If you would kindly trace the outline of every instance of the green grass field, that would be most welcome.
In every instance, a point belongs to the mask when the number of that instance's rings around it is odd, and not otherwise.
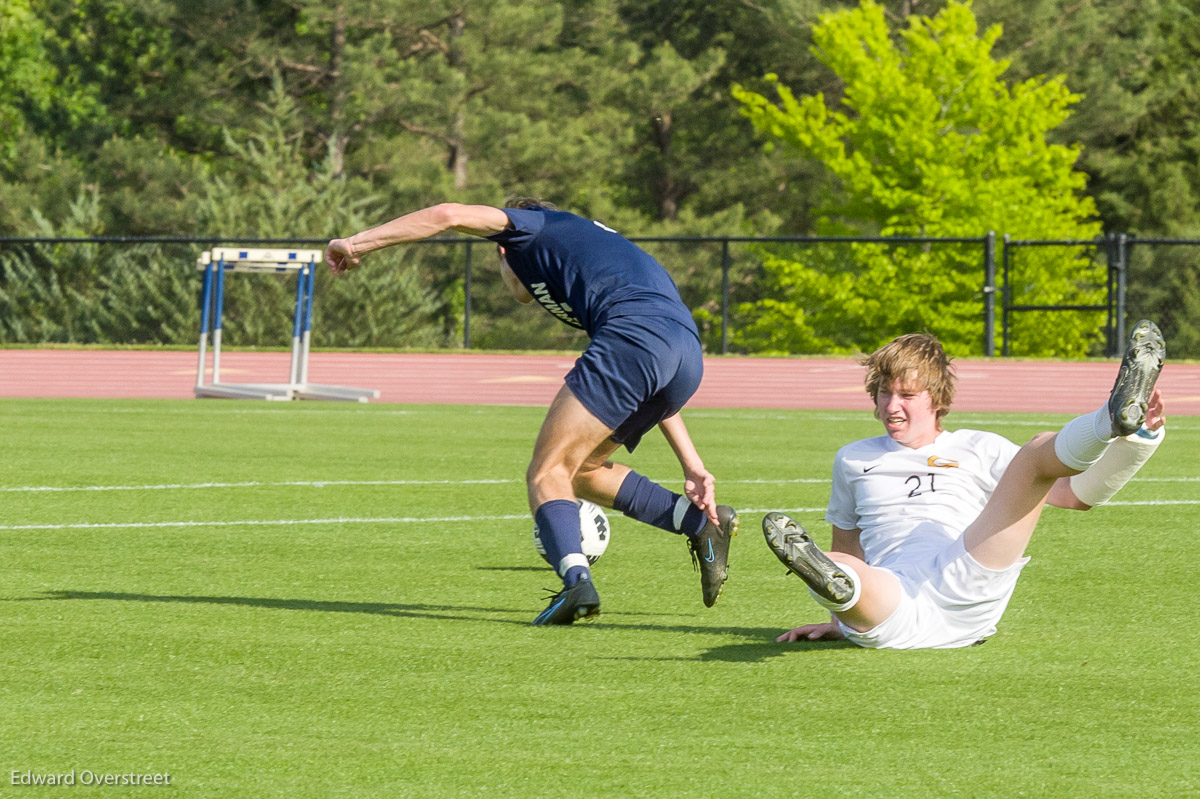
[[[0,400],[4,448],[0,471],[0,701],[0,796],[359,797],[865,797],[1175,797],[1200,794],[1198,534],[1200,527],[1200,418],[1174,418],[1161,451],[1114,504],[1087,514],[1048,509],[1031,547],[1032,558],[998,634],[984,646],[952,651],[874,652],[836,643],[778,645],[775,634],[824,615],[767,550],[758,527],[765,510],[787,509],[828,542],[822,516],[832,455],[841,443],[878,432],[868,412],[694,411],[688,417],[692,435],[718,479],[718,497],[742,510],[742,530],[731,552],[731,576],[719,605],[706,610],[682,540],[613,514],[613,543],[594,571],[605,612],[594,622],[566,628],[529,627],[556,580],[534,552],[521,479],[543,408],[295,404],[207,401],[46,401]],[[995,430],[1021,442],[1065,417],[951,414],[949,424]],[[625,462],[677,489],[679,470],[663,439],[654,434]],[[171,787],[82,786],[87,775],[170,774]],[[21,786],[21,779],[75,771],[76,786]]]

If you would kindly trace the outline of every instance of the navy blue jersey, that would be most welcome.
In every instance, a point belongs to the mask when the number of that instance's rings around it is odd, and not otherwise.
[[[539,304],[566,324],[585,330],[590,337],[609,317],[642,315],[674,319],[696,333],[693,320],[669,274],[653,257],[619,234],[601,224],[567,212],[533,207],[524,209],[503,209],[513,226],[488,237],[505,248],[507,264]]]

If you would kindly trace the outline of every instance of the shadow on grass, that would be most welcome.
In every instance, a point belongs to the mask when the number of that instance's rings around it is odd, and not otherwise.
[[[703,661],[746,662],[765,662],[768,658],[834,649],[860,649],[847,641],[832,641],[784,643],[775,643],[773,636],[768,642],[758,643],[732,644],[716,647],[701,653],[697,659]]]
[[[628,661],[715,661],[735,663],[762,663],[769,659],[795,654],[834,649],[859,649],[859,647],[844,641],[800,642],[788,644],[776,643],[773,639],[777,633],[775,629],[751,628],[736,628],[719,631],[726,634],[742,635],[755,640],[747,643],[729,644],[712,648],[693,656],[681,657],[662,656],[658,657],[615,657],[606,659]]]
[[[528,612],[521,609],[429,604],[409,604],[331,601],[297,599],[178,595],[154,595],[114,592],[52,591],[43,596],[4,601],[49,601],[82,600],[124,601],[154,603],[207,604],[242,606],[278,610],[311,611],[329,613],[355,613],[401,617],[461,621],[483,621],[512,624],[527,624],[516,620],[464,615],[475,613],[499,613],[512,614]]]
[[[156,595],[116,592],[66,591],[46,592],[45,596],[5,599],[1,602],[72,601],[71,600],[224,605],[240,606],[266,609],[331,613],[352,613],[435,620],[496,623],[531,627],[527,618],[517,619],[499,618],[477,614],[519,614],[524,617],[534,615],[530,608],[517,609],[443,604],[408,604],[223,596],[171,595]],[[772,628],[730,628],[646,623],[614,624],[594,621],[574,625],[567,630],[588,630],[668,632],[728,635],[757,639],[775,635],[778,631]],[[664,613],[622,612],[605,612],[605,618],[671,615]]]

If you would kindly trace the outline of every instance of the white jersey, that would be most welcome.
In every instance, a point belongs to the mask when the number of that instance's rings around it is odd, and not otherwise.
[[[883,435],[857,441],[840,448],[835,458],[831,496],[825,519],[837,528],[861,530],[860,542],[868,565],[886,567],[890,560],[942,548],[960,536],[969,524],[978,516],[1019,447],[998,434],[966,429],[941,432],[933,443],[918,449],[909,448]]]

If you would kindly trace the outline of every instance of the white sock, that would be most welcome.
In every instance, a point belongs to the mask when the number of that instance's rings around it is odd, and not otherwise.
[[[843,612],[852,608],[859,600],[861,593],[861,581],[855,570],[848,565],[838,562],[838,567],[844,572],[851,582],[854,594],[844,603],[835,603],[819,595],[809,587],[810,594],[817,603],[834,613]]]
[[[1092,464],[1099,460],[1114,438],[1107,407],[1102,407],[1096,411],[1077,417],[1066,424],[1056,436],[1054,444],[1057,457],[1065,466],[1082,472]]]
[[[557,570],[560,577],[565,577],[569,569],[579,566],[585,569],[589,569],[589,564],[585,555],[581,553],[569,553],[561,559]]]

